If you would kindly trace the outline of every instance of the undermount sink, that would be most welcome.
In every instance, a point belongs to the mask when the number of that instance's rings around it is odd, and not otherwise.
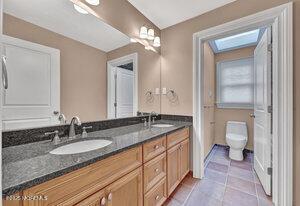
[[[62,155],[71,154],[75,154],[82,153],[98,149],[105,147],[111,144],[112,142],[113,141],[105,140],[88,140],[86,141],[82,141],[65,145],[57,148],[51,151],[50,150],[50,154]]]
[[[153,127],[162,128],[166,128],[174,126],[175,125],[169,124],[156,124],[152,125]]]

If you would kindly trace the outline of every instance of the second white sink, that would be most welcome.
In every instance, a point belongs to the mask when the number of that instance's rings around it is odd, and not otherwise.
[[[111,144],[112,142],[108,140],[89,140],[85,141],[82,141],[65,145],[57,148],[51,151],[50,150],[50,154],[62,155],[71,154],[75,154],[82,153],[98,149],[105,147]]]
[[[167,124],[155,124],[151,126],[154,126],[152,127],[164,128],[171,127],[175,125]]]

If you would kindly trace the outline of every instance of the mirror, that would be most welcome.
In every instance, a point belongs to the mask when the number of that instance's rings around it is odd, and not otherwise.
[[[7,74],[2,77],[7,84],[7,89],[3,89],[3,119],[2,125],[4,130],[11,130],[38,127],[68,123],[73,116],[78,116],[82,122],[136,116],[139,112],[149,112],[154,111],[160,114],[160,55],[152,51],[145,50],[144,46],[138,43],[131,43],[130,38],[116,29],[102,21],[94,15],[80,13],[74,8],[74,4],[69,0],[4,0],[3,33],[4,56],[2,57],[3,69]]]

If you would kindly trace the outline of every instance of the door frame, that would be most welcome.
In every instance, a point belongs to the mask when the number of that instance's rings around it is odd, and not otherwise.
[[[114,109],[113,105],[111,101],[112,96],[111,77],[110,79],[112,72],[113,68],[128,63],[133,62],[134,86],[133,84],[134,89],[133,94],[133,116],[137,116],[138,106],[138,55],[137,53],[133,53],[116,59],[111,60],[107,62],[107,118],[111,118],[113,113]]]
[[[203,178],[204,174],[204,142],[203,138],[204,134],[203,93],[203,44],[206,40],[249,30],[259,27],[272,25],[273,39],[273,58],[272,62],[273,72],[273,98],[273,119],[272,123],[273,127],[273,137],[272,154],[273,168],[272,185],[273,203],[276,205],[289,206],[293,204],[293,4],[291,2],[261,12],[201,31],[193,34],[193,173],[195,178]]]

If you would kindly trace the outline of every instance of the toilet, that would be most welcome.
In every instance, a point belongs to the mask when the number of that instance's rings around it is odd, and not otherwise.
[[[247,143],[248,137],[247,127],[246,122],[230,121],[228,121],[226,127],[226,141],[229,147],[230,147],[229,156],[232,160],[242,161],[244,157],[243,156],[243,151]]]

